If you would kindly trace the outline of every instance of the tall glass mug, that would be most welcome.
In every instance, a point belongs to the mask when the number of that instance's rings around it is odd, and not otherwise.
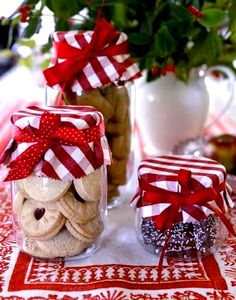
[[[18,245],[21,250],[33,256],[44,258],[70,257],[83,258],[93,253],[101,244],[107,200],[107,174],[106,167],[111,161],[110,152],[104,130],[104,124],[102,114],[90,107],[84,106],[68,106],[64,107],[30,107],[16,113],[12,116],[12,121],[18,131],[13,137],[12,146],[6,150],[6,165],[10,161],[8,165],[8,173],[5,180],[12,182],[12,210],[16,240]]]
[[[116,206],[124,200],[125,195],[123,194],[127,181],[130,175],[130,156],[132,126],[131,117],[131,105],[128,84],[141,75],[136,64],[132,61],[128,52],[127,36],[121,32],[117,32],[113,26],[103,19],[99,19],[93,31],[75,32],[77,31],[61,32],[55,32],[52,37],[55,52],[55,56],[52,62],[52,66],[44,71],[44,75],[48,86],[58,89],[63,92],[63,99],[65,104],[74,105],[88,105],[94,107],[103,114],[105,120],[106,134],[112,153],[113,159],[113,163],[108,169],[108,208]]]

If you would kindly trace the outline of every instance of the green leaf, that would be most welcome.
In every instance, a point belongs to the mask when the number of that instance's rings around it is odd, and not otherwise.
[[[156,55],[161,57],[165,57],[173,53],[176,47],[176,42],[168,30],[169,29],[165,26],[162,26],[154,36],[154,49],[150,51],[152,52],[150,53],[155,53]]]
[[[41,26],[41,18],[42,17],[36,16],[35,15],[31,17],[29,21],[28,26],[24,29],[23,33],[23,37],[28,38],[32,37],[33,34],[38,33]]]
[[[229,18],[229,28],[231,31],[235,31],[236,29],[236,0],[233,0],[229,9],[229,14],[228,12]]]
[[[226,15],[226,14],[223,10],[215,8],[210,8],[212,9],[207,9],[202,11],[204,15],[203,18],[198,20],[198,22],[202,25],[206,27],[216,27],[222,25],[225,19]]]
[[[148,44],[151,40],[151,37],[147,35],[144,33],[131,33],[129,34],[128,35],[128,40],[130,44],[137,45],[144,45]]]
[[[141,23],[141,30],[139,30],[143,33],[147,34],[149,36],[151,35],[153,31],[153,27],[152,18],[144,18]]]
[[[45,2],[49,9],[53,11],[56,17],[63,18],[65,19],[70,17],[73,16],[79,12],[81,8],[77,1],[78,0],[46,0]]]
[[[170,16],[175,20],[184,21],[182,20],[189,21],[194,20],[191,14],[189,14],[187,10],[184,6],[176,5],[170,5]]]
[[[20,39],[19,41],[18,39],[18,43],[22,46],[26,46],[32,49],[35,48],[36,44],[35,40],[26,39],[22,40],[24,39]]]
[[[69,24],[67,19],[61,18],[55,18],[55,31],[68,31],[70,28]]]
[[[210,32],[205,36],[202,37],[204,38],[199,39],[197,44],[192,48],[189,55],[190,55],[190,65],[193,66],[200,66],[201,64],[205,64],[209,65],[213,64],[219,55],[221,55],[222,51],[222,41],[219,35],[215,32]]]

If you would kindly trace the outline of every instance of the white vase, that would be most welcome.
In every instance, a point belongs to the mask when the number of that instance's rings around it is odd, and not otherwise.
[[[199,71],[195,70],[191,73],[189,81],[185,83],[175,78],[174,74],[170,74],[148,83],[145,80],[145,75],[141,80],[137,82],[136,95],[136,122],[145,147],[145,153],[155,155],[172,152],[174,146],[178,144],[182,141],[191,138],[195,138],[203,133],[207,121],[209,109],[209,95],[205,81],[205,76],[199,76]],[[218,66],[217,70],[227,73],[231,86],[233,86],[234,78],[233,72],[222,66]],[[232,89],[229,101],[231,101],[233,88]],[[213,71],[213,67],[209,70]]]

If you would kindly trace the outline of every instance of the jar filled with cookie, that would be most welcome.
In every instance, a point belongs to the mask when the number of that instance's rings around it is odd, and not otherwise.
[[[111,154],[105,134],[103,114],[88,106],[41,107],[33,106],[14,113],[11,119],[14,126],[13,137],[9,145],[3,154],[0,161],[6,172],[4,181],[12,181],[12,211],[16,240],[21,250],[33,256],[50,259],[59,257],[68,258],[83,258],[92,254],[101,244],[107,201],[107,175],[106,168],[111,162]]]
[[[131,93],[133,80],[139,77],[141,74],[137,66],[131,59],[128,50],[127,36],[121,32],[117,32],[113,26],[104,19],[99,19],[93,31],[75,32],[76,31],[62,32],[55,32],[52,37],[55,54],[51,67],[44,71],[44,75],[48,86],[55,88],[59,88],[63,96],[62,100],[64,104],[73,105],[90,105],[94,107],[104,115],[106,135],[112,152],[112,165],[108,166],[108,209],[120,204],[124,199],[124,194],[128,180],[131,176],[132,170],[132,155],[133,117],[134,97]]]
[[[226,239],[229,233],[236,235],[234,228],[229,219],[229,212],[233,204],[229,194],[230,189],[226,182],[226,172],[224,166],[213,160],[203,157],[198,157],[190,155],[173,155],[168,156],[161,156],[156,158],[143,160],[139,165],[138,174],[139,187],[136,194],[131,202],[131,206],[135,207],[136,221],[136,230],[138,239],[147,251],[160,256],[160,264],[162,263],[164,256],[168,258],[193,258],[199,256],[203,256],[214,252]]]

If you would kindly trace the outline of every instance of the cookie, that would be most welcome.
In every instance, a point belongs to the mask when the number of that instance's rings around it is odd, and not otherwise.
[[[99,201],[101,197],[101,184],[103,176],[102,175],[102,167],[87,175],[78,179],[73,180],[73,183],[77,193],[78,193],[83,200],[88,201]]]
[[[51,179],[46,177],[39,177],[34,174],[33,174],[22,180],[23,181],[24,189],[28,196],[28,198],[30,198],[34,200],[42,202],[46,202],[55,201],[63,196],[71,185],[71,182],[68,181],[64,182],[60,180]]]
[[[12,210],[14,214],[19,215],[23,205],[25,199],[24,194],[23,194],[19,191],[17,191],[12,202]]]
[[[20,193],[25,195],[26,196],[27,196],[24,186],[24,180],[20,179],[22,180],[17,180],[15,181],[16,185],[17,192],[18,190]]]
[[[45,258],[52,258],[55,256],[51,255],[51,256],[48,255],[43,251],[39,248],[37,241],[29,237],[25,237],[23,241],[22,248],[22,250],[28,254],[29,254],[36,257]]]
[[[114,112],[114,111],[112,107],[108,102],[101,94],[99,90],[100,89],[91,89],[93,90],[86,91],[81,95],[76,97],[76,105],[85,105],[92,106],[102,113],[105,121],[109,119],[113,116]]]
[[[126,173],[127,169],[127,159],[117,160],[119,159],[113,159],[113,164],[108,166],[107,168],[109,184],[110,183],[114,185],[122,185],[126,183],[127,177]]]
[[[65,225],[68,230],[73,236],[79,240],[86,242],[92,242],[102,233],[103,229],[103,223],[99,215],[93,219],[85,224],[81,224],[70,221],[72,220],[67,220],[65,224]]]
[[[120,123],[114,122],[109,120],[106,125],[106,132],[110,135],[114,136],[118,136],[123,135],[126,130],[127,124],[126,126],[126,122]]]
[[[89,244],[80,240],[76,239],[64,226],[59,233],[51,239],[43,241],[37,241],[37,245],[45,254],[44,258],[45,257],[68,257],[80,254]]]
[[[119,99],[119,95],[117,91],[118,87],[113,84],[110,85],[105,87],[100,88],[100,92],[101,94],[108,102],[112,107],[114,111],[115,111],[117,104],[117,103]]]
[[[110,146],[113,157],[117,159],[124,159],[128,158],[130,151],[130,139],[129,132],[127,132],[123,135],[117,136],[113,136],[113,137],[110,142]]]
[[[117,96],[118,98],[116,103],[116,107],[114,109],[114,115],[112,116],[112,120],[116,122],[119,122],[123,123],[127,117],[127,116],[129,113],[129,97],[127,89],[123,86],[124,87],[117,87],[116,90]]]
[[[32,238],[40,240],[44,240],[49,239],[57,234],[62,227],[65,223],[65,219],[63,215],[58,211],[54,204],[33,201],[32,199],[26,199],[23,204],[19,216],[19,223],[21,228],[25,234]]]
[[[108,191],[107,189],[108,193],[108,202],[111,198],[115,197],[118,197],[120,194],[118,188],[118,186],[109,182],[108,185]]]
[[[76,222],[80,224],[86,223],[92,219],[98,214],[98,210],[99,202],[91,202],[85,201],[87,202],[81,202],[76,199],[72,193],[66,193],[57,203],[58,210],[68,219],[74,222]]]

